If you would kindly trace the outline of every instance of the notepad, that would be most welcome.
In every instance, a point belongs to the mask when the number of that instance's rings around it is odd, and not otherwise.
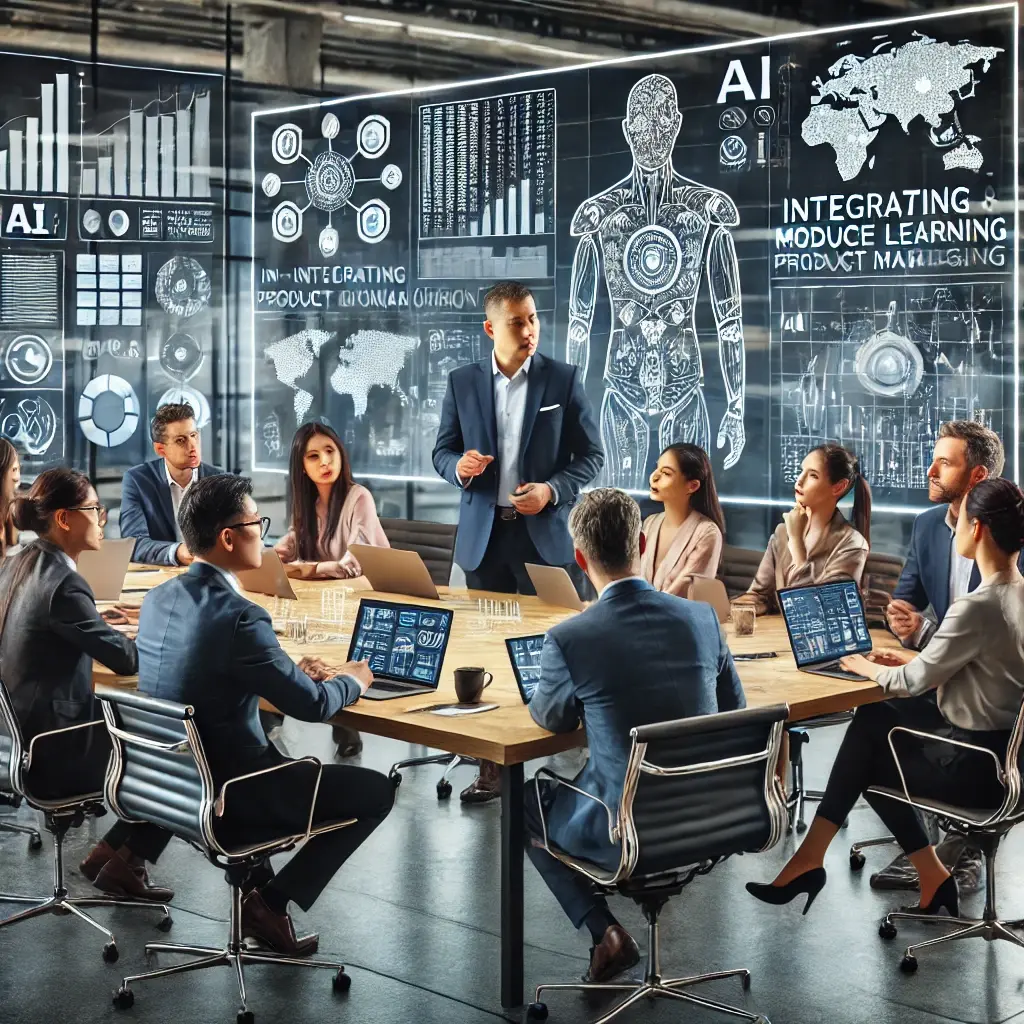
[[[473,704],[471,705],[459,704],[439,706],[429,709],[429,713],[445,717],[452,717],[475,714],[492,710],[497,709],[500,705],[492,704]]]

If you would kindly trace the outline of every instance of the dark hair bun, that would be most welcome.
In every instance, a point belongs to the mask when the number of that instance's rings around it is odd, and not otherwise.
[[[968,517],[982,523],[990,530],[993,539],[1001,550],[1009,554],[1017,552],[1024,548],[1024,492],[1014,483],[1006,478],[989,478],[980,482],[968,493],[965,505]]]
[[[41,515],[36,501],[31,497],[22,495],[14,497],[10,503],[9,516],[15,527],[19,530],[39,533],[45,531],[46,527],[45,519]]]

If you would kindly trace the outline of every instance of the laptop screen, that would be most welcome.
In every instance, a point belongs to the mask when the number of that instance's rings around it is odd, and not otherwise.
[[[506,638],[506,645],[518,687],[524,704],[528,704],[540,679],[541,655],[544,639],[544,634],[514,638]]]
[[[832,661],[849,654],[870,652],[872,646],[860,593],[856,583],[851,580],[811,586],[779,590],[779,601],[789,634],[792,650],[798,667],[802,667]]]
[[[373,676],[437,687],[451,628],[453,614],[450,610],[364,599],[360,602],[348,656],[349,660],[368,660]]]

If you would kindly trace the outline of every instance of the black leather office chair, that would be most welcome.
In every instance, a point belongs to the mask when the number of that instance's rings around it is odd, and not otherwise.
[[[755,575],[763,556],[763,551],[748,549],[731,545],[724,545],[717,576],[725,585],[731,601],[747,591]]]
[[[528,1008],[528,1020],[545,1020],[549,1012],[540,995],[549,990],[599,990],[628,992],[625,998],[593,1024],[604,1024],[643,998],[664,997],[712,1009],[761,1024],[769,1024],[766,1017],[687,992],[698,983],[736,976],[749,988],[749,970],[738,969],[682,978],[662,979],[658,923],[661,908],[691,882],[734,853],[766,851],[777,843],[786,828],[785,798],[777,771],[787,706],[777,705],[660,723],[631,730],[632,745],[618,814],[607,806],[610,840],[621,844],[621,860],[612,872],[553,848],[544,835],[544,849],[603,889],[627,896],[640,905],[648,924],[648,952],[643,982],[544,984],[537,987],[535,1002]],[[544,768],[535,776],[576,788]]]
[[[897,936],[896,920],[918,921],[925,923],[957,926],[954,931],[926,941],[908,946],[900,965],[902,972],[913,973],[918,969],[917,950],[970,937],[982,937],[987,941],[1004,940],[1024,948],[1024,938],[1010,929],[1024,929],[1024,920],[1001,921],[997,915],[995,861],[998,848],[1003,838],[1024,816],[1021,774],[1021,750],[1024,733],[1024,702],[1022,702],[1013,728],[1003,763],[991,752],[963,742],[898,726],[889,732],[889,744],[903,784],[901,788],[873,787],[870,791],[908,804],[920,811],[935,815],[945,830],[964,835],[974,847],[981,849],[985,858],[986,884],[986,900],[982,918],[932,916],[908,911],[895,911],[886,915],[879,927],[881,938],[891,939]],[[938,801],[916,797],[908,791],[893,740],[898,732],[926,741],[982,751],[988,754],[1003,786],[1004,796],[1002,804],[996,810],[956,806]]]
[[[0,921],[0,928],[46,914],[72,914],[102,933],[107,940],[103,948],[103,959],[111,963],[117,961],[119,954],[114,935],[81,908],[125,906],[162,910],[162,917],[158,926],[166,932],[172,923],[168,908],[151,902],[122,900],[107,896],[71,897],[66,886],[63,856],[64,841],[69,829],[81,826],[89,815],[99,816],[105,813],[102,793],[69,793],[58,799],[43,799],[33,795],[31,766],[42,761],[67,759],[70,745],[77,749],[85,730],[98,730],[97,741],[105,742],[103,720],[36,734],[26,749],[20,727],[6,686],[0,681],[0,789],[44,814],[45,827],[54,837],[54,880],[52,893],[43,897],[0,893],[0,903],[27,904],[28,908]]]
[[[275,963],[334,970],[334,991],[347,991],[351,982],[342,965],[313,959],[297,959],[245,946],[241,933],[241,886],[255,866],[311,837],[355,823],[352,819],[312,828],[312,819],[323,766],[311,756],[229,781],[217,793],[190,707],[152,698],[133,692],[105,689],[98,691],[113,744],[113,754],[107,777],[106,796],[111,806],[123,819],[150,822],[168,829],[200,850],[216,866],[224,869],[231,892],[228,939],[223,948],[163,943],[146,944],[146,953],[185,953],[201,958],[124,978],[114,997],[114,1005],[124,1010],[134,1004],[133,983],[218,966],[234,967],[241,1003],[237,1016],[238,1024],[252,1024],[254,1016],[247,1003],[242,965]],[[274,771],[289,771],[308,781],[309,819],[304,833],[284,836],[250,836],[242,846],[217,836],[230,809],[230,790],[244,786],[245,780]]]
[[[392,548],[416,552],[421,556],[436,586],[448,585],[450,579],[453,561],[457,525],[392,518],[382,518],[380,522]]]

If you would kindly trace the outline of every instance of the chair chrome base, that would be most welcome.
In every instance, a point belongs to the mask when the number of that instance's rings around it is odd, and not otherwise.
[[[6,832],[26,835],[30,837],[29,846],[31,850],[39,850],[42,846],[42,840],[39,831],[34,827],[6,821],[0,821],[0,832]]]
[[[648,920],[648,951],[643,982],[624,982],[557,984],[545,984],[537,987],[535,1001],[528,1009],[527,1017],[531,1020],[544,1020],[547,1016],[547,1007],[541,1000],[541,993],[547,991],[616,991],[630,993],[592,1024],[606,1024],[628,1008],[644,999],[666,998],[697,1005],[758,1024],[771,1024],[767,1017],[685,991],[689,987],[705,982],[732,977],[741,977],[744,990],[749,989],[750,973],[744,968],[680,978],[663,979],[661,975],[659,935],[657,913],[649,914],[645,908],[645,915]]]
[[[446,766],[445,770],[436,785],[438,800],[445,800],[451,796],[452,788],[449,778],[450,773],[457,767],[463,764],[468,765],[479,765],[479,759],[450,753],[445,753],[400,761],[394,764],[389,771],[389,778],[396,789],[402,781],[401,769],[431,764],[440,764]]]
[[[190,961],[123,978],[120,987],[113,996],[114,1006],[125,1010],[134,1004],[134,994],[130,987],[133,983],[220,966],[233,967],[238,985],[240,1002],[237,1018],[240,1024],[252,1024],[254,1017],[247,1004],[243,964],[280,964],[336,971],[332,984],[336,992],[347,991],[352,981],[341,964],[306,958],[295,958],[245,946],[241,933],[241,890],[233,885],[228,944],[219,948],[167,943],[146,943],[145,954],[164,953],[185,954],[200,957]]]

